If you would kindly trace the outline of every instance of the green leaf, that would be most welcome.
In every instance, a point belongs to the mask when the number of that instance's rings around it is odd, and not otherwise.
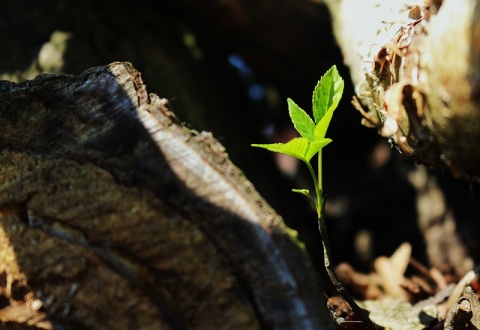
[[[335,109],[333,108],[328,111],[316,126],[314,132],[315,139],[318,140],[324,139],[331,120]]]
[[[308,199],[313,205],[315,208],[315,202],[310,194],[310,193],[308,189],[292,189],[292,192],[297,193],[299,193],[307,197]]]
[[[266,149],[270,151],[275,152],[281,153],[292,156],[301,160],[304,162],[310,162],[311,158],[316,154],[324,147],[329,144],[332,140],[328,138],[324,138],[316,141],[310,142],[305,138],[295,138],[290,141],[286,143],[264,144],[252,144],[253,147],[258,147]]]
[[[309,190],[307,189],[292,189],[292,192],[299,193],[305,195],[305,196],[310,197]]]
[[[320,150],[331,142],[332,142],[332,140],[328,138],[323,138],[323,139],[311,142],[306,153],[305,157],[308,161],[309,162],[313,156],[317,154]]]
[[[330,110],[333,112],[340,101],[344,87],[344,82],[339,74],[335,64],[323,75],[314,90],[312,104],[313,102],[313,111],[315,123],[318,125],[323,118]],[[327,126],[330,121],[332,113],[328,121]],[[316,138],[317,134],[315,134]]]
[[[277,152],[292,156],[301,160],[307,162],[306,156],[309,145],[309,141],[305,138],[301,137],[299,138],[295,138],[286,143],[264,144],[252,144],[253,147],[258,147],[266,149],[270,151]]]
[[[309,115],[295,103],[292,99],[288,98],[287,101],[288,102],[289,114],[295,128],[303,138],[306,138],[309,142],[315,140],[315,133],[314,135],[315,128],[315,124]]]

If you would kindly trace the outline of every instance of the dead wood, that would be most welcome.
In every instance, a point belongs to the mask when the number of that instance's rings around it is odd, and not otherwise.
[[[3,325],[38,328],[185,329],[323,329],[335,327],[326,310],[324,298],[308,259],[285,233],[282,220],[266,203],[229,159],[223,147],[209,133],[199,133],[182,126],[168,107],[167,101],[147,92],[139,73],[128,63],[115,63],[109,66],[93,68],[78,76],[46,75],[18,84],[0,82],[0,291],[0,319]]]
[[[292,183],[281,175],[270,154],[261,151],[251,152],[250,143],[268,143],[262,132],[272,120],[276,128],[282,129],[283,122],[290,124],[285,98],[290,97],[308,105],[311,101],[311,90],[320,77],[340,55],[333,38],[326,6],[290,0],[279,4],[266,0],[252,2],[233,0],[198,1],[184,0],[163,0],[160,10],[158,1],[143,1],[141,5],[132,0],[87,0],[65,4],[61,1],[51,0],[40,6],[31,6],[24,1],[5,1],[0,4],[0,20],[5,31],[0,50],[0,79],[18,82],[33,78],[42,73],[65,73],[77,75],[90,68],[121,60],[131,62],[142,74],[142,78],[149,89],[169,99],[170,106],[181,119],[197,129],[212,132],[228,150],[229,157],[246,175],[260,193],[290,225],[296,228],[307,245],[315,245],[310,251],[322,251],[314,222],[309,226],[303,220],[311,216],[310,205],[302,197],[288,194]],[[228,63],[228,56],[233,53],[242,56],[250,67],[250,74],[246,77]],[[247,93],[253,84],[264,89],[268,99],[252,100]],[[359,125],[353,117],[348,123],[350,133],[355,136],[370,133]],[[356,151],[360,144],[350,142],[343,144]],[[322,253],[314,255],[321,263]],[[340,146],[341,138],[332,136]],[[351,112],[339,112],[348,118]]]
[[[404,154],[413,158],[420,163],[442,168],[447,168],[457,177],[465,177],[473,182],[480,182],[480,155],[478,147],[480,141],[479,80],[479,18],[480,9],[478,1],[469,0],[461,1],[452,0],[438,1],[429,0],[373,1],[327,0],[335,22],[335,32],[344,55],[346,64],[350,67],[353,80],[357,88],[357,95],[367,110],[362,110],[359,102],[355,105],[364,115],[363,124],[379,129],[380,134],[386,137]]]

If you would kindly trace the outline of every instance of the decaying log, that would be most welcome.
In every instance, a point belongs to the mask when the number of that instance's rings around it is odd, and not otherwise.
[[[308,259],[286,234],[282,220],[266,203],[229,159],[223,147],[209,133],[199,133],[182,126],[168,107],[168,102],[153,94],[148,95],[139,73],[128,63],[114,63],[109,66],[93,68],[78,76],[62,75],[44,75],[19,84],[0,82],[0,314],[1,324],[47,329],[59,328],[160,329],[326,329],[335,327],[326,309],[325,300]]]
[[[363,110],[357,101],[355,105],[364,115],[363,124],[378,128],[381,134],[386,137],[404,154],[413,157],[417,162],[433,166],[447,168],[456,176],[465,177],[473,182],[480,182],[480,101],[479,97],[480,57],[480,6],[477,0],[425,0],[383,1],[327,0],[335,23],[335,33],[344,54],[346,64],[350,67],[353,81],[357,87],[357,95],[367,110]]]

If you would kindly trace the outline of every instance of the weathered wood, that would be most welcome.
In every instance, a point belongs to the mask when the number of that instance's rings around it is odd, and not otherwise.
[[[212,132],[228,150],[229,156],[254,184],[262,195],[288,223],[300,231],[302,238],[311,244],[310,251],[322,251],[313,226],[302,225],[310,222],[302,220],[311,216],[310,205],[302,197],[289,194],[291,182],[282,175],[274,163],[272,155],[258,150],[252,152],[251,143],[267,142],[262,132],[268,122],[273,121],[278,129],[289,122],[285,98],[290,97],[306,105],[310,104],[311,90],[320,77],[340,55],[334,44],[326,6],[289,0],[280,5],[267,0],[251,2],[234,0],[216,1],[163,0],[159,11],[159,1],[143,1],[141,5],[132,0],[85,0],[64,5],[62,1],[51,0],[33,8],[22,1],[5,1],[0,3],[0,14],[4,32],[0,54],[0,79],[18,82],[33,78],[41,73],[60,73],[79,74],[89,68],[103,65],[119,60],[131,62],[142,73],[142,77],[148,89],[170,99],[172,108],[181,119],[197,129]],[[246,82],[228,62],[228,54],[237,53],[244,57],[254,73]],[[265,84],[268,100],[252,101],[246,94],[251,83]],[[353,117],[347,124],[352,135],[370,133],[359,125]],[[334,138],[338,147],[344,134],[337,133]],[[358,150],[359,143],[355,144],[343,143],[352,150]],[[336,115],[348,117],[352,114],[346,111]],[[332,126],[329,133],[336,132]],[[290,207],[292,200],[296,207]]]
[[[281,220],[230,161],[223,147],[208,133],[198,133],[181,126],[168,108],[167,101],[147,92],[138,72],[127,63],[115,63],[107,67],[93,68],[77,77],[65,75],[44,75],[18,85],[4,81],[0,83],[0,221],[0,273],[2,280],[0,319],[5,324],[16,323],[44,328],[93,328],[256,329],[313,329],[333,327],[322,294],[308,259],[286,234]],[[14,312],[23,306],[30,314]]]
[[[335,22],[335,32],[344,53],[346,63],[350,66],[353,80],[357,87],[357,94],[368,110],[364,112],[366,125],[378,128],[382,135],[389,138],[402,153],[412,157],[418,162],[433,166],[448,168],[454,175],[465,177],[474,182],[480,182],[480,155],[478,147],[480,140],[479,68],[479,19],[480,7],[477,0],[436,0],[372,1],[327,0]],[[356,104],[361,112],[360,105]]]

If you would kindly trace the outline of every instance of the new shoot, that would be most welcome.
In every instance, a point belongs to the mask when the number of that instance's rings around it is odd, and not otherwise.
[[[313,110],[313,119],[291,99],[287,99],[290,118],[300,137],[294,138],[286,143],[262,144],[252,144],[253,147],[258,147],[292,156],[306,164],[312,179],[316,191],[313,198],[308,189],[292,189],[293,192],[305,195],[314,205],[317,215],[318,226],[322,240],[325,267],[330,279],[338,293],[348,302],[352,309],[363,321],[368,329],[376,329],[364,310],[359,307],[337,278],[331,264],[329,240],[327,234],[325,215],[325,199],[322,176],[322,149],[333,141],[325,136],[334,112],[341,99],[344,87],[344,82],[334,65],[321,78],[314,89],[312,102]],[[316,154],[318,158],[318,168],[316,173],[311,164],[311,160]]]

